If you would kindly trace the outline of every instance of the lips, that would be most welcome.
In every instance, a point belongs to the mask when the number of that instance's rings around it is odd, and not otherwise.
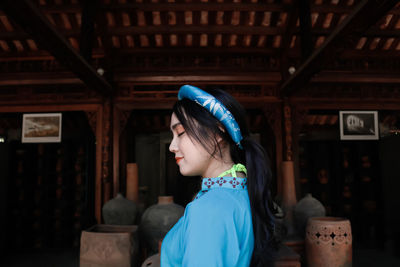
[[[182,157],[175,157],[177,165],[178,163],[179,165],[179,162],[184,158]]]

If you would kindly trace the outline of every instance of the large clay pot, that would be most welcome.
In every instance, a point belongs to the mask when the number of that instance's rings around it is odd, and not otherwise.
[[[294,209],[294,218],[296,227],[299,234],[303,237],[305,236],[305,231],[308,219],[312,217],[322,217],[326,215],[326,211],[325,208],[320,201],[319,201],[315,198],[313,198],[311,194],[307,194],[306,196],[299,201],[296,205]]]
[[[112,225],[133,225],[135,222],[137,211],[137,207],[136,203],[123,197],[119,192],[116,197],[104,204],[102,211],[103,217],[105,224]]]
[[[181,206],[173,202],[173,196],[160,196],[156,205],[153,205],[146,209],[142,216],[139,228],[140,233],[146,243],[149,250],[147,255],[152,255],[157,253],[159,241],[163,239],[167,232],[171,229],[184,213],[184,208]]]
[[[136,235],[137,225],[127,226],[103,225],[96,225],[82,232],[80,250],[80,267],[93,267],[97,266],[108,267],[127,267],[138,266],[139,262],[138,257],[138,240]]]
[[[312,267],[352,267],[352,240],[351,225],[349,219],[334,217],[313,217],[308,220],[306,231],[305,248],[306,250],[307,266]]]

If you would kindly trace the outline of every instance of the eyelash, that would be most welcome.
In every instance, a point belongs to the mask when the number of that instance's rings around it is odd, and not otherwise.
[[[184,131],[180,133],[179,132],[177,136],[179,137],[183,135],[185,132],[186,131]]]

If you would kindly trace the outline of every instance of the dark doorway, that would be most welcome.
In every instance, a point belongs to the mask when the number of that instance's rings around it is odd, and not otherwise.
[[[3,188],[7,193],[3,203],[4,207],[0,209],[5,216],[4,225],[2,229],[6,229],[4,239],[7,245],[5,249],[11,251],[36,249],[41,250],[60,248],[79,248],[81,230],[86,228],[94,223],[94,175],[95,139],[88,123],[84,112],[63,112],[62,141],[58,143],[21,143],[20,136],[22,117],[22,113],[0,114],[2,131],[6,133],[6,142],[0,146],[0,156],[4,161],[0,164]]]

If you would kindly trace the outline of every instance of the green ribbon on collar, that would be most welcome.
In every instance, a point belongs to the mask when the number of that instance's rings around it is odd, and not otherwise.
[[[234,164],[230,169],[224,172],[217,176],[218,177],[222,177],[227,176],[230,172],[232,175],[232,177],[236,177],[237,179],[236,172],[242,172],[246,174],[247,177],[247,171],[246,167],[242,164],[238,163],[239,164]]]

